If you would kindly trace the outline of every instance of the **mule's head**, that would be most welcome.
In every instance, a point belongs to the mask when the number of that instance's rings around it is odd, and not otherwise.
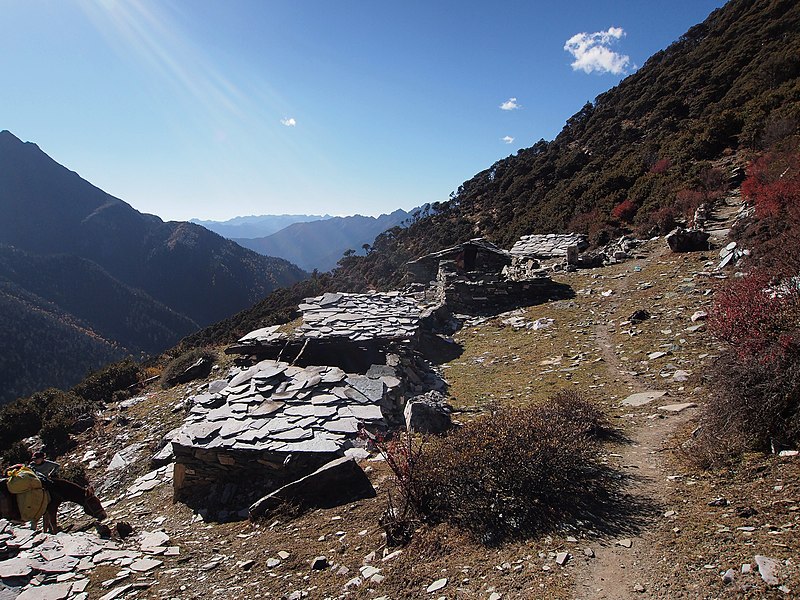
[[[86,488],[86,493],[84,505],[84,509],[85,513],[101,521],[107,518],[107,514],[100,501],[95,494],[93,488],[90,486]]]

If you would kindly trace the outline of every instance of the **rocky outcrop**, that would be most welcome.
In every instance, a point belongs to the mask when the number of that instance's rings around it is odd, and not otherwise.
[[[667,235],[665,238],[672,252],[680,253],[681,252],[702,251],[710,249],[708,241],[710,234],[704,231],[697,229],[685,229],[678,227]]]
[[[435,434],[442,433],[452,427],[451,412],[451,407],[447,404],[444,396],[440,393],[434,391],[411,398],[407,403],[404,412],[406,428],[409,432],[425,434]]]

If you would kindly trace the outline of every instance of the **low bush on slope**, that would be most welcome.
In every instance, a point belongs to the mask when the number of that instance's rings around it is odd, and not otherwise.
[[[527,537],[579,518],[589,522],[601,514],[610,523],[607,507],[620,489],[621,477],[601,461],[598,442],[610,433],[601,412],[573,392],[562,392],[543,405],[530,408],[503,408],[469,423],[442,437],[428,439],[420,443],[403,436],[383,448],[395,477],[396,491],[394,503],[384,520],[390,543],[406,541],[415,522],[436,523],[448,522],[473,533],[483,544],[492,545],[507,539]]]
[[[718,293],[710,323],[712,333],[727,345],[728,351],[715,365],[711,374],[713,392],[703,412],[701,428],[693,450],[694,459],[702,466],[715,466],[726,462],[748,450],[773,451],[800,446],[800,278],[800,260],[797,253],[800,240],[800,153],[796,139],[791,139],[752,162],[742,189],[745,197],[755,205],[755,219],[749,228],[748,244],[752,244],[756,265],[746,276],[731,281]]]

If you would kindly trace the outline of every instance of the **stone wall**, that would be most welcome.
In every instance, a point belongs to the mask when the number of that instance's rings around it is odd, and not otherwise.
[[[493,314],[514,308],[546,301],[553,298],[562,297],[560,287],[548,278],[542,277],[525,281],[511,281],[499,279],[492,281],[472,281],[460,279],[444,282],[444,292],[446,299],[446,305],[453,313],[478,314]]]
[[[174,475],[174,501],[180,501],[195,509],[204,511],[208,517],[222,521],[247,517],[249,505],[256,499],[314,471],[337,456],[341,456],[340,452],[304,453],[287,453],[283,452],[203,449],[173,442],[173,450],[176,460]]]

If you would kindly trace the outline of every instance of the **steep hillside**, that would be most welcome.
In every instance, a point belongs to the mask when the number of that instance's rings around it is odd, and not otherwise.
[[[379,233],[401,224],[411,216],[408,212],[399,209],[391,213],[373,217],[357,215],[345,217],[335,217],[327,219],[293,224],[269,236],[255,239],[234,239],[238,244],[264,255],[284,258],[308,271],[316,270],[325,272],[333,269],[344,253],[349,250],[360,252],[365,244],[370,244]]]
[[[0,369],[0,379],[5,385],[0,391],[0,403],[49,386],[72,386],[93,369],[127,354],[157,354],[198,328],[197,324],[154,300],[145,293],[117,281],[94,262],[70,255],[36,255],[11,247],[0,245],[0,278],[3,300],[7,307],[2,325],[5,352]],[[32,369],[26,365],[48,365],[48,368]],[[47,333],[43,330],[52,325],[55,331]]]
[[[243,238],[258,238],[268,236],[295,223],[307,222],[330,218],[330,215],[283,215],[240,216],[224,221],[219,221],[192,219],[188,222],[200,225],[228,239]]]
[[[26,396],[35,391],[50,387],[68,388],[76,384],[91,371],[125,356],[126,351],[88,329],[76,318],[61,310],[53,304],[0,277],[0,333],[4,349],[0,354],[0,404]]]
[[[789,0],[732,0],[667,48],[651,57],[642,68],[572,116],[555,140],[540,142],[496,163],[462,184],[449,201],[434,205],[432,214],[409,227],[379,236],[366,259],[351,257],[340,275],[353,284],[383,286],[400,282],[404,262],[418,255],[476,236],[485,236],[507,248],[521,235],[571,229],[588,233],[597,244],[622,231],[634,229],[647,236],[663,223],[695,208],[680,199],[683,191],[697,191],[702,198],[713,178],[712,162],[731,153],[758,149],[788,123],[800,121],[800,4]]]
[[[275,288],[296,282],[305,275],[301,270],[284,260],[261,256],[196,225],[178,222],[164,222],[158,217],[140,213],[124,202],[104,192],[57,163],[32,143],[23,143],[6,130],[0,133],[0,230],[0,242],[38,254],[70,254],[94,261],[115,278],[132,287],[141,289],[173,310],[202,325],[213,322],[251,305]]]

